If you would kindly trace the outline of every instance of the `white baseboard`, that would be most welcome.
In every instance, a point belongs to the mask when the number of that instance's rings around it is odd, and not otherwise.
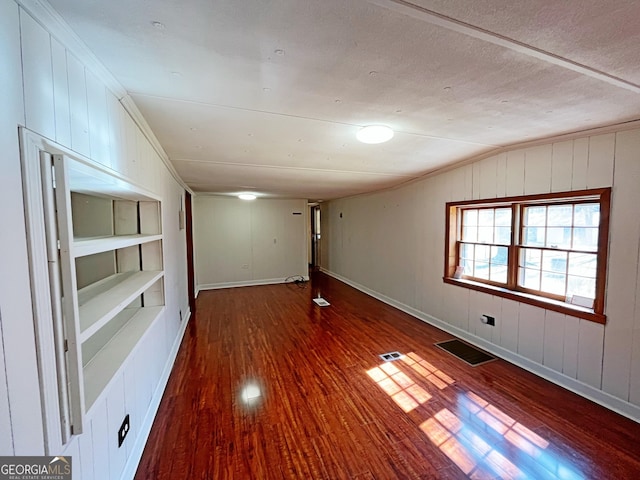
[[[155,391],[140,428],[140,433],[137,437],[122,474],[120,480],[129,480],[134,478],[145,447],[166,386],[170,375],[186,329],[191,317],[191,311],[188,309],[184,318],[178,335],[175,340]]]
[[[204,290],[209,290],[229,288],[249,286],[253,286],[268,285],[275,284],[286,283],[286,278],[273,278],[271,279],[251,280],[245,281],[231,282],[227,282],[212,284],[203,284],[197,286],[197,290],[198,294]],[[305,281],[309,281],[309,276],[304,276],[300,275]]]
[[[322,272],[355,288],[424,322],[432,325],[491,353],[530,372],[613,411],[640,423],[640,406],[632,404],[614,396],[549,368],[502,347],[445,322],[441,320],[395,300],[338,274],[322,268]]]

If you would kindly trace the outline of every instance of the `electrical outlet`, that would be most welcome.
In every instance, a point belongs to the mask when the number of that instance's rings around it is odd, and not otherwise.
[[[118,447],[122,447],[121,446],[125,439],[130,429],[130,419],[129,414],[127,414],[124,419],[120,428],[118,432]]]
[[[481,322],[487,325],[494,326],[495,326],[495,317],[484,314],[482,315],[481,316]]]
[[[244,269],[249,269],[249,265],[247,264],[242,264],[241,268]]]

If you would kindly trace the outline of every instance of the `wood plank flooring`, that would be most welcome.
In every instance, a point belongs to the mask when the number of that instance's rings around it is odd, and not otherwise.
[[[135,479],[464,479],[640,479],[640,425],[500,360],[473,368],[432,344],[452,337],[449,335],[318,272],[304,289],[292,284],[237,288],[200,292],[196,316],[189,325]],[[377,355],[397,350],[405,355],[401,360],[385,363]],[[320,308],[310,300],[321,293],[332,305]]]

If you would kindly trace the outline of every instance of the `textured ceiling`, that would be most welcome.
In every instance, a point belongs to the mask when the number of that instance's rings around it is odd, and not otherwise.
[[[183,180],[197,192],[230,193],[252,190],[265,195],[325,200],[397,185],[446,165],[507,145],[640,118],[640,1],[579,0],[511,2],[495,0],[414,0],[412,4],[401,0],[243,0],[152,0],[49,0],[52,5],[132,96]],[[390,143],[364,146],[354,138],[358,128],[368,124],[385,124],[397,131]]]

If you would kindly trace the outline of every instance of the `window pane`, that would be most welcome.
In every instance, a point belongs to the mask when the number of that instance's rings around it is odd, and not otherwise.
[[[495,226],[506,226],[511,227],[511,220],[512,210],[509,208],[500,208],[495,210]]]
[[[565,274],[567,270],[567,252],[557,251],[559,252],[546,250],[543,253],[542,269],[549,272],[553,272]]]
[[[480,245],[476,245],[475,252],[475,257],[476,261],[487,262],[487,264],[490,260],[490,246]]]
[[[523,236],[522,243],[523,245],[538,246],[545,246],[545,227],[525,227],[523,230]]]
[[[477,240],[477,227],[475,226],[463,226],[463,229],[462,240],[470,242],[476,242]]]
[[[488,243],[493,243],[493,227],[485,226],[479,226],[478,229],[478,240],[479,242]]]
[[[494,221],[494,209],[483,209],[479,210],[478,217],[478,225],[485,226],[493,227]]]
[[[548,207],[547,218],[547,226],[572,226],[572,218],[573,210],[572,205],[554,205]]]
[[[519,284],[523,287],[536,290],[540,290],[540,271],[531,269],[520,268],[520,279]]]
[[[569,255],[569,269],[568,273],[571,275],[576,275],[595,278],[597,269],[597,254],[571,253]]]
[[[600,214],[599,213],[599,204],[581,204],[575,205],[574,214],[574,226],[587,226],[598,227],[599,225]]]
[[[577,295],[582,296],[588,298],[595,298],[595,279],[569,275],[568,278],[567,292],[567,296]]]
[[[463,274],[466,275],[473,276],[474,262],[475,261],[471,260],[463,259],[465,260],[462,260],[461,264],[463,268]]]
[[[461,249],[460,253],[462,257],[460,258],[473,260],[474,258],[474,245],[464,244],[465,243],[461,244]]]
[[[542,277],[541,290],[549,293],[558,295],[565,296],[565,291],[566,275],[562,274],[554,273],[550,272],[542,271]]]
[[[523,223],[527,226],[544,226],[546,223],[546,207],[542,206],[543,207],[528,207],[524,209],[524,218]]]
[[[508,265],[508,247],[501,247],[491,246],[491,263],[498,265]]]
[[[490,273],[490,280],[497,282],[503,283],[507,283],[507,273],[508,267],[505,265],[497,265],[491,264]]]
[[[571,248],[571,227],[548,227],[547,230],[547,235],[546,246],[554,248],[563,248],[567,249]]]
[[[573,249],[584,250],[597,251],[598,243],[598,228],[588,227],[579,227],[573,229]]]
[[[520,266],[524,266],[530,268],[541,269],[541,251],[534,249],[522,249],[521,251]]]
[[[472,210],[463,210],[463,225],[477,225],[477,220],[478,210],[474,209]]]
[[[495,227],[494,243],[503,244],[509,244],[511,240],[511,227],[509,226],[506,227],[502,226]]]
[[[480,262],[476,262],[475,265],[474,276],[483,279],[489,279],[489,263]]]

